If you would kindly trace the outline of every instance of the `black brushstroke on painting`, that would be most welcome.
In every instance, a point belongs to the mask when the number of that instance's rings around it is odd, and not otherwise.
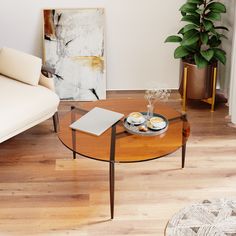
[[[58,78],[56,79],[63,80],[65,79],[61,76],[57,74],[53,74]]]
[[[69,43],[70,43],[74,40],[72,39],[68,41],[65,45],[67,47]]]
[[[62,14],[62,13],[58,15],[58,17],[57,21],[59,24]]]
[[[100,100],[98,95],[97,94],[95,89],[93,88],[94,89],[89,89],[95,96],[97,99],[98,100]]]
[[[44,37],[45,40],[52,41],[51,38],[46,35]]]

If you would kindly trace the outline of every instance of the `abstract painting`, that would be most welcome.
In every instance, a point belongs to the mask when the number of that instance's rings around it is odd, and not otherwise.
[[[93,8],[89,9],[50,9],[44,10],[44,62],[47,67],[55,69],[54,78],[56,92],[62,100],[68,100],[92,101],[106,98],[106,85],[105,62],[104,35],[104,9],[100,8]]]

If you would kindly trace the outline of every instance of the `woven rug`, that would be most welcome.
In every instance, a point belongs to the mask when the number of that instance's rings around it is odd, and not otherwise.
[[[165,236],[236,236],[236,200],[219,199],[217,200],[205,200],[199,203],[192,205],[181,210],[176,214],[172,218],[168,223],[166,229]]]

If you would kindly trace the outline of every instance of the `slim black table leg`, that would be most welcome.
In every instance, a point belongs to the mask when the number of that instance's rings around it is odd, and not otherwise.
[[[111,219],[115,218],[114,217],[114,204],[115,186],[115,152],[116,134],[116,125],[115,123],[112,127],[110,151],[110,155],[109,172],[110,176],[109,180],[110,186],[110,205]]]
[[[110,209],[111,219],[115,218],[114,217],[114,198],[115,182],[115,166],[114,162],[110,162],[110,166],[109,170],[110,174]]]
[[[72,129],[72,138],[73,152],[73,159],[76,159],[76,150],[75,152],[76,148],[76,130]]]
[[[73,159],[76,159],[76,130],[74,129],[72,129],[72,138],[73,154]],[[76,117],[75,112],[72,111],[75,109],[75,106],[71,106],[71,123],[73,123],[75,121]]]
[[[58,113],[57,111],[53,116],[54,133],[55,131],[57,134],[58,130],[58,124],[59,120]]]
[[[181,118],[183,122],[182,133],[182,168],[186,167],[185,166],[185,162],[186,150],[187,134],[187,116],[185,112],[182,116],[182,118]]]
[[[182,168],[186,167],[185,166],[185,162],[186,148],[186,143],[182,145]]]

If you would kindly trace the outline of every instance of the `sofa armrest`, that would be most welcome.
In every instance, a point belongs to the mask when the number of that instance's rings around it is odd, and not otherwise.
[[[45,76],[41,73],[39,83],[39,85],[43,86],[55,92],[55,88],[53,78],[51,78],[53,77],[49,78]]]

